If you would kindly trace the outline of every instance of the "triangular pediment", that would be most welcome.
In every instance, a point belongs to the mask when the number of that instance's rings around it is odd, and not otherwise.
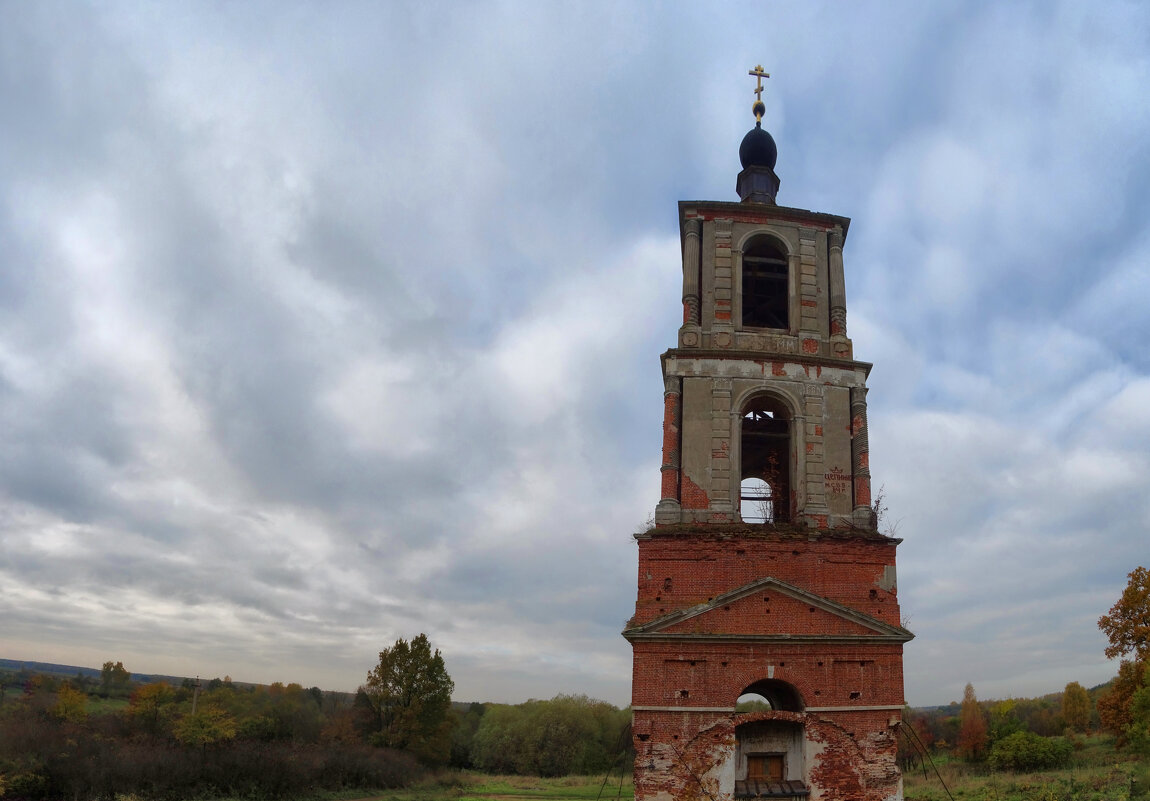
[[[906,629],[888,623],[837,602],[771,577],[760,579],[716,597],[705,603],[663,615],[645,624],[628,629],[623,635],[630,639],[701,637],[801,641],[851,640],[856,641],[906,642],[914,636]]]

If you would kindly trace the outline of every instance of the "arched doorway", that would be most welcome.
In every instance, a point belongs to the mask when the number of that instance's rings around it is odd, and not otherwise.
[[[804,726],[791,715],[754,719],[736,726],[735,781],[735,798],[800,798],[810,794],[805,781]],[[793,685],[779,680],[768,679],[751,684],[739,696],[735,711],[745,714],[757,712],[801,712],[803,707],[801,696]]]

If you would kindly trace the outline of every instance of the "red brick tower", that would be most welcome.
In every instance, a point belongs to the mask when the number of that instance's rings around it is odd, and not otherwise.
[[[662,495],[652,529],[636,536],[640,550],[636,612],[623,634],[632,643],[636,800],[773,797],[886,801],[903,797],[895,743],[903,700],[902,645],[914,636],[900,625],[895,576],[896,540],[878,533],[871,507],[865,381],[872,365],[855,360],[847,333],[842,249],[850,222],[846,217],[776,206],[775,142],[761,126],[763,103],[755,101],[756,124],[740,145],[739,202],[680,202],[684,318],[676,346],[662,356],[665,393]],[[758,708],[736,712],[738,698],[755,695]]]

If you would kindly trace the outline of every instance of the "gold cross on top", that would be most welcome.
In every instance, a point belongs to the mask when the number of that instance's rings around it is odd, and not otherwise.
[[[762,81],[763,77],[768,78],[771,76],[764,71],[761,65],[758,65],[747,74],[757,77],[757,85],[754,91],[755,92],[757,101],[761,101],[761,94],[763,90]]]

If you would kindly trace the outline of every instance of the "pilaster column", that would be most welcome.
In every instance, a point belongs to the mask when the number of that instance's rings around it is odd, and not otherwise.
[[[734,344],[734,327],[739,313],[735,301],[736,287],[734,273],[734,257],[732,245],[732,219],[717,218],[710,223],[714,238],[713,275],[713,287],[714,319],[708,322],[711,332],[709,343],[712,347],[729,348]]]
[[[681,523],[680,473],[681,431],[681,379],[677,376],[665,376],[662,461],[661,472],[661,499],[656,507],[655,518],[656,526]]]
[[[700,245],[702,221],[696,217],[685,221],[684,226],[685,234],[683,252],[683,290],[684,324],[698,326],[701,320],[700,311],[699,279],[700,267]]]
[[[830,295],[830,332],[833,337],[846,337],[847,333],[844,266],[843,261],[843,235],[841,227],[836,226],[830,233],[829,237]]]
[[[803,353],[810,352],[810,342],[813,335],[817,353],[817,344],[820,334],[818,261],[816,253],[816,231],[804,227],[800,232],[798,260],[799,281],[797,297],[799,302],[798,313],[798,329],[803,340]]]
[[[712,387],[711,478],[709,495],[711,518],[714,522],[733,519],[734,502],[732,491],[731,455],[730,451],[732,427],[731,419],[732,383],[730,379],[716,377],[713,381]]]
[[[802,519],[809,526],[825,530],[829,524],[829,510],[827,506],[825,480],[825,444],[822,434],[807,434],[805,420],[822,421],[825,416],[824,407],[823,386],[808,383],[804,388],[804,409],[803,422],[796,425],[794,431],[796,447],[805,457],[803,471],[800,475],[803,482],[804,504],[801,508]]]
[[[869,447],[868,442],[866,397],[868,390],[864,385],[850,388],[851,412],[851,444],[854,504],[853,515],[855,525],[865,528],[874,528],[875,524],[873,512],[871,508],[871,480],[869,468]]]

